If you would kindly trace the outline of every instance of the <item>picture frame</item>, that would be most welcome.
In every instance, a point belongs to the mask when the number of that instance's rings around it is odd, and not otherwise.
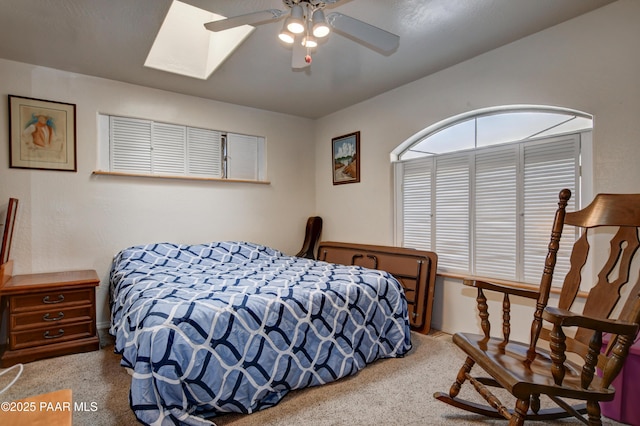
[[[360,132],[356,131],[339,137],[332,138],[332,158],[333,170],[332,172],[334,185],[353,183],[360,182]]]
[[[0,265],[6,264],[9,260],[10,252],[18,205],[18,199],[14,198],[10,198],[9,201],[5,218],[3,225],[2,239],[2,243],[0,247]]]
[[[76,147],[76,105],[74,104],[10,95],[8,96],[10,117],[9,123],[10,143],[10,167],[15,168],[65,171],[77,172]]]

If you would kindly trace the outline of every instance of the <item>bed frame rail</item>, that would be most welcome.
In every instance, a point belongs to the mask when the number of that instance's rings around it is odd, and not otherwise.
[[[410,325],[413,330],[427,335],[430,329],[437,264],[437,255],[433,252],[397,247],[336,242],[320,242],[318,249],[318,260],[340,264],[361,266],[373,269],[383,270],[392,274],[403,285],[408,304]]]

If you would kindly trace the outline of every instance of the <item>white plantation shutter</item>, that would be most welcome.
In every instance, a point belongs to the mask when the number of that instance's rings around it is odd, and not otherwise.
[[[265,166],[265,139],[260,137],[232,134],[226,134],[228,142],[229,170],[231,175],[225,176],[225,155],[223,147],[223,132],[212,130],[124,117],[99,115],[100,138],[108,138],[108,167],[110,171],[136,174],[170,176],[186,176],[212,178],[230,178],[252,180],[264,180],[266,173]]]
[[[258,138],[254,136],[250,136],[234,134],[227,135],[227,177],[231,179],[237,179],[258,180]]]
[[[470,267],[470,213],[469,208],[470,186],[470,155],[465,153],[439,156],[436,159],[435,228],[436,226],[435,250],[438,254],[439,263],[444,271],[468,272]]]
[[[475,271],[471,271],[476,275],[507,279],[516,277],[517,269],[517,246],[518,224],[516,179],[517,181],[518,145],[506,147],[480,150],[475,155],[475,235],[474,241],[475,265]]]
[[[182,126],[160,123],[153,123],[152,130],[152,171],[154,174],[171,175],[185,175],[186,171],[186,128]]]
[[[408,162],[403,165],[402,198],[403,232],[403,246],[426,250],[430,250],[432,245],[431,241],[432,215],[431,205],[432,201],[432,181],[433,157],[425,157],[418,160]]]
[[[152,123],[151,121],[117,117],[110,117],[110,139],[111,143],[110,158],[110,167],[112,171],[124,172],[151,173],[151,131]]]
[[[222,177],[222,152],[221,133],[217,131],[195,128],[187,128],[187,144],[188,174],[194,176],[218,178]]]
[[[572,190],[572,196],[567,207],[567,211],[574,211],[576,207],[579,146],[579,139],[576,135],[555,140],[551,143],[539,144],[527,144],[524,148],[524,259],[523,264],[525,281],[535,283],[539,282],[543,269],[551,233],[551,229],[554,213],[557,208],[558,194],[563,187]],[[568,226],[563,235],[563,244],[561,245],[555,270],[555,277],[564,277],[569,270],[569,250],[575,240],[575,233],[571,234],[573,228]],[[561,282],[554,278],[553,285],[561,286]]]
[[[580,135],[570,135],[535,141],[530,141],[478,149],[462,153],[448,153],[404,161],[398,175],[402,183],[400,201],[402,246],[433,250],[439,255],[439,270],[446,272],[458,272],[494,278],[512,279],[539,285],[547,252],[551,228],[560,190],[568,187],[573,194],[566,211],[573,211],[579,203],[577,199],[579,170]],[[555,277],[564,277],[569,267],[569,250],[575,237],[572,226],[565,230],[558,257]],[[554,280],[554,285],[560,285],[559,280]]]

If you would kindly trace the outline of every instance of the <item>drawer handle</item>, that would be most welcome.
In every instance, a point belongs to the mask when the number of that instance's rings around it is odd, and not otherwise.
[[[48,295],[43,298],[42,302],[46,304],[53,304],[60,303],[64,301],[64,296],[63,294],[59,294],[57,300],[50,300],[50,298]]]
[[[43,316],[43,320],[46,321],[56,321],[60,320],[64,318],[64,314],[63,312],[59,312],[57,317],[53,318],[48,317],[51,315],[48,313],[47,313]]]
[[[59,329],[58,332],[58,334],[54,335],[50,335],[48,330],[44,332],[44,335],[43,335],[45,339],[53,339],[61,337],[64,335],[64,331],[63,329]]]

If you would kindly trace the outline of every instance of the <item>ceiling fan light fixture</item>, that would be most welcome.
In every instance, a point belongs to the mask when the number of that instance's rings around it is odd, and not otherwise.
[[[278,35],[279,39],[285,43],[289,44],[293,44],[295,37],[287,28],[286,23]]]
[[[278,37],[279,37],[279,39],[285,43],[290,44],[292,44],[294,41],[294,37],[291,33],[287,32],[281,32]]]
[[[322,9],[316,9],[312,15],[312,32],[315,37],[322,38],[326,36],[330,33],[330,29],[326,21],[324,13]]]
[[[313,48],[317,47],[318,44],[316,39],[315,37],[311,35],[308,35],[303,38],[302,43],[306,48]]]
[[[291,8],[291,13],[285,22],[288,30],[292,33],[296,34],[300,34],[304,32],[305,28],[304,21],[304,11],[301,5],[297,4]]]

